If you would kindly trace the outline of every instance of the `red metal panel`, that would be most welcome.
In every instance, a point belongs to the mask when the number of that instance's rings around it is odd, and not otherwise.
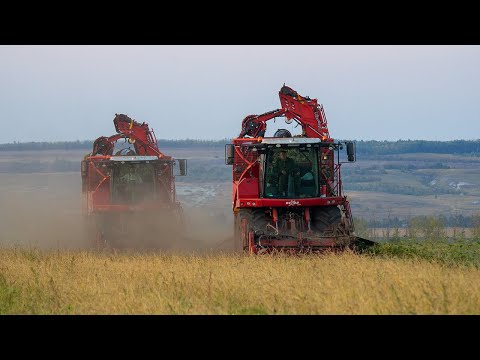
[[[245,198],[237,199],[236,204],[237,207],[305,207],[320,206],[339,205],[343,204],[344,200],[342,197],[313,198],[305,199],[269,199],[252,197],[250,198]]]
[[[239,182],[238,187],[238,195],[240,199],[244,197],[254,198],[258,198],[259,194],[259,192],[258,179],[252,178],[244,178]]]

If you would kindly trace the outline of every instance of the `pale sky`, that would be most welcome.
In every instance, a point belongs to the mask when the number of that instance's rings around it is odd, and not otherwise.
[[[395,140],[404,139],[447,140],[480,138],[480,45],[425,46],[421,45],[409,46],[328,46],[322,45],[300,46],[245,45],[190,46],[186,45],[130,46],[5,46],[0,46],[0,143],[36,141],[60,141],[89,140],[115,134],[113,119],[116,113],[124,113],[140,122],[146,121],[154,130],[158,139],[219,139],[236,137],[240,132],[242,119],[249,114],[260,114],[280,107],[278,92],[284,83],[302,95],[317,99],[325,107],[330,133],[333,138],[357,140]],[[275,128],[292,128],[278,118],[274,126],[272,120],[267,136]]]

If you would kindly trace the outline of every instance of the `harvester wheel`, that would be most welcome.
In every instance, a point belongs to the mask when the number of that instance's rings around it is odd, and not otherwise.
[[[332,225],[337,225],[341,224],[342,217],[341,210],[336,206],[329,206],[327,207],[321,207],[314,209],[312,216],[313,224],[314,228],[318,231],[324,231],[332,227]]]
[[[238,212],[235,223],[235,240],[234,247],[236,251],[252,252],[252,243],[254,240],[254,234],[258,234],[260,232],[264,233],[266,231],[266,227],[268,223],[268,219],[263,209],[240,209]],[[242,222],[245,222],[245,230],[243,230]]]
[[[251,216],[251,220],[250,221],[252,229],[257,233],[260,232],[264,233],[266,232],[266,228],[269,222],[264,210],[262,209],[252,209],[251,213],[250,211]]]

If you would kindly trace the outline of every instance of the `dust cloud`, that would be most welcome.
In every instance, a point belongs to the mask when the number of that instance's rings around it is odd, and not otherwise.
[[[72,250],[98,249],[95,237],[88,231],[89,226],[82,213],[82,204],[81,181],[79,173],[58,173],[38,174],[0,174],[0,247],[21,247],[48,250],[68,249]],[[134,215],[122,222],[120,226],[128,226],[130,236],[118,241],[115,246],[120,250],[124,249],[136,251],[164,250],[182,253],[189,252],[233,251],[233,216],[230,206],[230,192],[216,196],[215,200],[189,207],[188,197],[179,198],[184,214],[184,223],[181,227],[174,226],[170,218],[166,216],[160,219],[147,216],[137,220]],[[202,187],[198,185],[197,191]]]

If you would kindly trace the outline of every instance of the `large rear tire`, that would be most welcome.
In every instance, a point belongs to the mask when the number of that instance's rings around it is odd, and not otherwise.
[[[247,209],[239,209],[235,219],[234,240],[234,247],[235,251],[240,251],[249,252],[249,233],[252,232],[257,236],[266,233],[266,226],[268,225],[269,221],[268,217],[263,209]],[[245,227],[246,227],[244,232],[242,226],[243,219],[246,222]]]
[[[333,227],[331,226],[339,225],[341,224],[342,218],[341,210],[336,206],[326,206],[324,207],[318,207],[313,209],[312,218],[313,226],[316,231],[323,232],[327,231]]]
[[[262,209],[252,209],[251,214],[251,224],[253,231],[258,235],[267,233],[266,232],[266,228],[269,223],[269,217],[264,213],[266,212]]]

